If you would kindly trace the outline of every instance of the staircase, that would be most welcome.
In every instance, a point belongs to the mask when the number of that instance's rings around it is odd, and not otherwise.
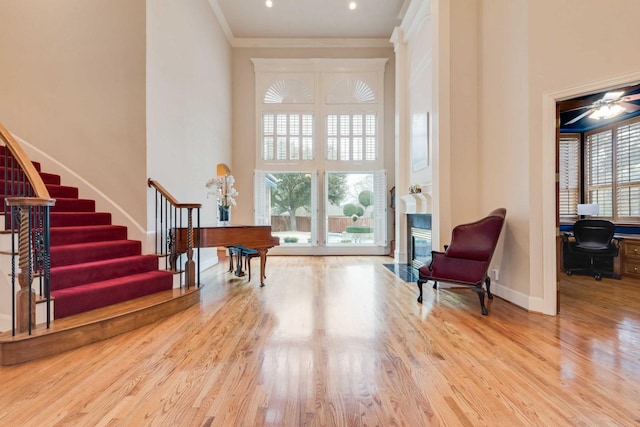
[[[39,163],[33,162],[55,203],[50,213],[50,283],[53,302],[53,318],[58,319],[173,288],[173,273],[158,269],[158,257],[154,255],[142,255],[142,242],[128,239],[126,227],[112,224],[111,213],[95,212],[95,201],[79,198],[78,188],[61,185],[61,176],[42,172]],[[5,170],[0,166],[0,203],[5,206]],[[5,217],[5,230],[11,227],[10,218]],[[4,156],[6,147],[0,145],[0,157]]]

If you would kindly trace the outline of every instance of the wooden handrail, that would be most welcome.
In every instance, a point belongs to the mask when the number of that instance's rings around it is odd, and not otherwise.
[[[5,184],[5,205],[2,210],[11,216],[12,250],[12,266],[17,256],[19,271],[17,275],[12,267],[12,290],[16,294],[12,299],[15,303],[15,308],[12,308],[12,333],[19,332],[31,333],[36,321],[35,308],[35,292],[32,286],[33,277],[40,276],[44,281],[40,291],[46,297],[47,315],[47,328],[50,324],[50,299],[49,276],[50,261],[49,242],[49,219],[50,207],[55,205],[55,199],[51,198],[45,183],[33,163],[10,132],[0,122],[0,142],[3,142],[7,151],[3,166],[7,167],[5,175],[9,179]],[[20,287],[18,291],[14,290],[16,278]],[[17,235],[19,240],[17,249],[14,240]],[[5,209],[11,207],[10,211]]]
[[[181,203],[176,200],[165,188],[156,181],[148,177],[148,187],[153,187],[176,208],[189,208],[194,209],[201,208],[201,204],[195,203]]]
[[[9,131],[0,123],[0,137],[15,158],[30,183],[37,198],[44,199],[51,199],[48,191],[41,177],[33,164],[21,147],[17,142]]]
[[[177,215],[175,215],[177,210],[186,209],[187,213],[188,228],[187,251],[186,249],[187,260],[184,267],[186,287],[189,288],[193,285],[199,285],[199,255],[197,268],[193,257],[194,253],[194,237],[193,210],[197,210],[197,225],[196,229],[199,230],[199,212],[202,205],[199,203],[180,203],[158,182],[148,178],[148,187],[156,189],[156,250],[159,248],[158,242],[159,240],[162,248],[163,234],[161,233],[167,232],[167,236],[170,246],[174,244]],[[158,219],[158,214],[157,195],[160,195],[161,199],[170,204],[174,210],[172,215],[169,209],[160,207],[160,222]],[[177,270],[176,265],[177,257],[172,257],[169,260],[172,270]],[[168,218],[163,216],[169,212]],[[164,224],[159,228],[158,224]],[[196,272],[198,277],[196,282]],[[158,232],[160,238],[158,241]]]

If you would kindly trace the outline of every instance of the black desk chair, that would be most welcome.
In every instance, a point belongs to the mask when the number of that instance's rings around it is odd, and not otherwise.
[[[567,276],[575,273],[591,275],[598,281],[604,276],[619,279],[620,275],[613,273],[613,259],[619,255],[619,241],[614,239],[615,225],[609,221],[593,219],[579,220],[574,224],[573,231],[574,240],[565,239],[566,252],[568,256],[564,258],[564,266]]]

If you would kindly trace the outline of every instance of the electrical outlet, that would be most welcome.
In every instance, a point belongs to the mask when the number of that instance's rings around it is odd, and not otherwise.
[[[500,269],[496,268],[492,270],[493,279],[496,281],[500,280],[499,279],[499,270]]]

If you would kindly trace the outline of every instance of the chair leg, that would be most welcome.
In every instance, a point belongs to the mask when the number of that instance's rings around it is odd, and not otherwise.
[[[423,290],[422,285],[423,287],[424,280],[420,279],[418,279],[417,284],[419,291],[419,298],[418,296],[417,302],[422,303],[423,299]]]
[[[490,277],[487,277],[485,280],[486,289],[487,295],[489,299],[493,299],[493,295],[490,290],[490,287],[491,281]]]
[[[478,293],[479,298],[481,307],[481,311],[482,315],[488,315],[488,312],[485,305],[485,292],[483,286],[482,288],[482,283],[479,284],[472,288],[472,290]]]

